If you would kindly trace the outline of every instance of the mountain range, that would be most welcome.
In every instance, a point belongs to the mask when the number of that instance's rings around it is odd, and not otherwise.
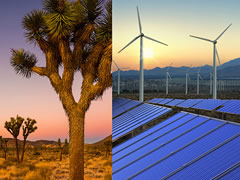
[[[172,78],[185,78],[185,74],[188,69],[189,69],[189,75],[191,79],[196,79],[197,77],[197,73],[201,67],[200,72],[200,73],[203,79],[209,79],[210,73],[211,70],[212,72],[212,66],[208,65],[203,65],[205,66],[196,67],[192,67],[190,70],[189,67],[184,66],[180,67],[176,67],[168,66],[163,68],[157,67],[154,68],[149,70],[144,69],[144,75],[145,79],[164,79],[166,76],[166,70],[169,69],[169,73]],[[240,79],[240,58],[236,58],[236,59],[231,60],[217,67],[217,73],[218,79]],[[121,79],[139,79],[139,71],[135,70],[130,70],[126,71],[121,71]],[[113,79],[117,77],[117,71],[113,72]]]

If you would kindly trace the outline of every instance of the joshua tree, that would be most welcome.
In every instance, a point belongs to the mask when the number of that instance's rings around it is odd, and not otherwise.
[[[82,180],[84,176],[84,124],[85,114],[90,106],[91,101],[101,97],[106,89],[111,86],[112,78],[111,74],[112,52],[112,11],[111,0],[78,0],[74,1],[64,0],[43,0],[43,10],[34,10],[24,16],[22,23],[25,32],[25,36],[29,42],[40,47],[41,51],[45,54],[46,66],[42,67],[37,66],[37,59],[35,55],[22,49],[18,50],[12,48],[11,64],[18,74],[20,74],[29,79],[33,73],[46,77],[49,79],[52,86],[58,95],[60,100],[69,120],[69,133],[70,139],[69,148],[70,154],[69,158],[70,174],[70,179],[73,180],[77,179]],[[75,72],[80,71],[83,79],[79,100],[74,99],[72,91],[72,86]],[[63,74],[58,73],[60,65],[63,69]]]
[[[8,139],[3,139],[3,145],[4,157],[6,161],[7,156],[8,146],[7,147]]]
[[[11,119],[8,123],[8,121],[5,122],[5,126],[4,126],[14,138],[15,139],[16,149],[17,162],[19,163],[20,162],[19,155],[18,139],[17,138],[19,134],[20,130],[21,127],[24,120],[23,118],[17,115],[16,119],[12,117],[9,119]]]
[[[64,145],[63,147],[60,139],[59,137],[58,141],[58,145],[60,149],[60,161],[62,161],[62,155],[63,149]]]
[[[38,127],[34,126],[36,124],[36,120],[28,118],[26,119],[28,120],[25,120],[23,125],[22,127],[24,140],[23,143],[23,147],[22,151],[21,162],[23,162],[23,161],[25,150],[26,141],[29,135],[34,132],[37,128]]]
[[[106,151],[106,157],[108,157],[109,156],[112,149],[112,141],[108,141],[104,142],[104,143]]]

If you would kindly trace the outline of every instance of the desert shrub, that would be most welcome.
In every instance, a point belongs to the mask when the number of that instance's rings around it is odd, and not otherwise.
[[[112,175],[111,174],[108,174],[104,175],[104,180],[112,180]]]
[[[6,168],[15,164],[15,161],[11,161],[7,160],[8,161],[4,161],[1,165],[0,163],[0,169],[8,169]]]
[[[26,175],[24,179],[25,180],[49,180],[49,178],[52,173],[52,172],[48,165],[44,164],[39,165],[36,169],[37,170],[31,171],[28,173]]]
[[[35,156],[40,156],[42,154],[40,152],[36,151],[32,154]]]
[[[110,161],[108,161],[104,163],[104,167],[107,166],[112,166],[112,162]]]

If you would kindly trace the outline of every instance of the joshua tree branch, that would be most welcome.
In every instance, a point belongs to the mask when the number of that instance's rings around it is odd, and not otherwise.
[[[33,68],[32,66],[32,71],[42,76],[46,76],[47,75],[47,71],[45,67],[40,67],[34,66]]]

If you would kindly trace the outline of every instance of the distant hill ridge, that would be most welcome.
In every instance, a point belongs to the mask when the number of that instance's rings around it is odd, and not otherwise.
[[[167,67],[169,66],[162,68],[158,67],[148,70],[145,69],[144,72],[145,79],[164,79],[166,76],[166,72],[167,68],[169,68],[169,72],[173,79],[174,78],[183,78],[185,77],[185,73],[186,71],[189,67],[184,66],[180,67]],[[240,66],[240,58],[236,58],[236,59],[231,60],[217,67],[217,72],[219,80],[220,79],[240,79],[240,70],[239,72]],[[203,65],[205,66],[193,67],[189,70],[189,74],[191,78],[192,79],[196,79],[196,75],[200,67],[201,67],[201,69],[200,73],[204,80],[205,79],[209,79],[210,74],[210,70],[212,70],[212,66],[207,65]],[[121,79],[138,79],[139,77],[139,71],[135,70],[129,70],[127,71],[121,71]],[[117,72],[113,72],[113,79],[115,78],[116,80]]]
[[[47,140],[42,140],[30,141],[28,139],[26,144],[27,146],[38,147],[47,146],[47,145],[56,146],[58,145],[57,141]],[[86,144],[89,145],[103,145],[105,141],[112,140],[112,135],[111,135],[95,143],[91,144]],[[8,143],[8,147],[15,147],[15,139],[11,138],[5,138],[9,140]],[[23,140],[18,140],[18,142],[21,146],[23,144]]]

